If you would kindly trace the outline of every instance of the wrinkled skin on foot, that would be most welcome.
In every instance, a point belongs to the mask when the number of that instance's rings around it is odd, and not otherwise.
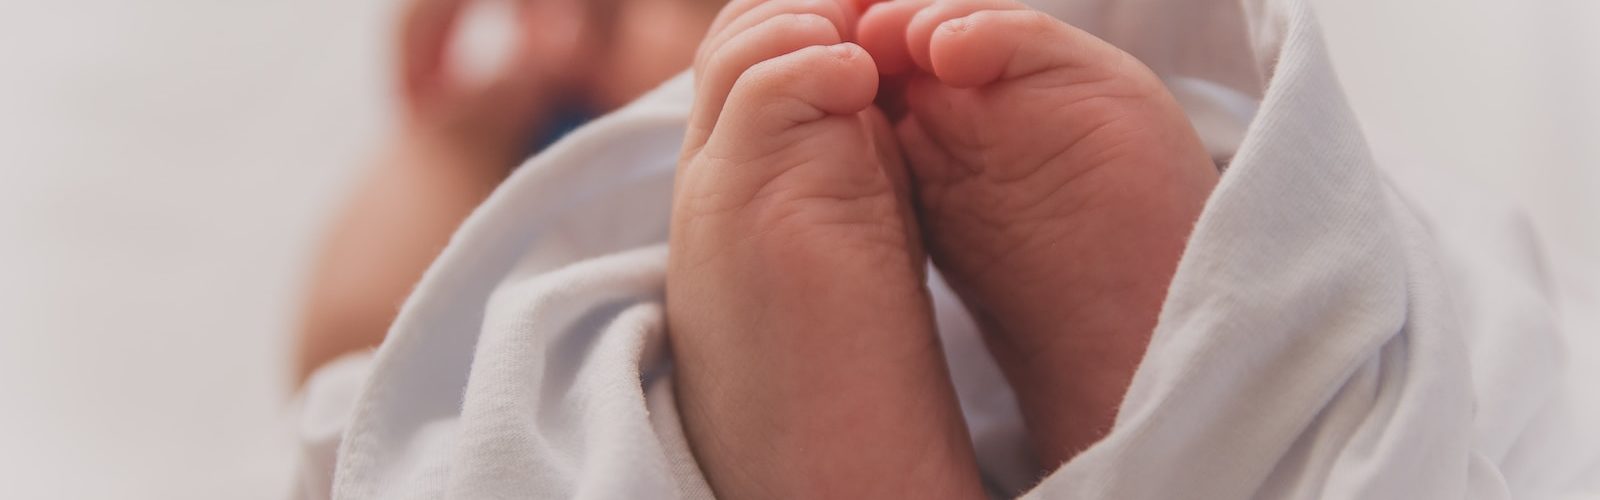
[[[1131,56],[1081,30],[1010,0],[900,0],[874,5],[861,20],[859,38],[885,74],[905,83],[891,90],[892,107],[906,112],[894,126],[907,156],[923,231],[931,256],[983,327],[992,352],[1015,388],[1041,461],[1052,469],[1102,437],[1115,420],[1116,409],[1143,354],[1189,232],[1217,178],[1216,171],[1179,105],[1152,72]]]
[[[676,359],[674,376],[679,408],[695,456],[719,498],[978,498],[982,495],[969,441],[937,341],[923,275],[925,259],[911,209],[908,179],[886,118],[871,105],[880,83],[874,61],[861,47],[845,41],[857,22],[858,10],[850,0],[735,0],[722,12],[700,50],[695,66],[696,100],[676,180],[667,286],[668,331]]]

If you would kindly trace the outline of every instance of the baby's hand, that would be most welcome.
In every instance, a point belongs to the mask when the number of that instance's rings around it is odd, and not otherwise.
[[[578,65],[592,49],[581,38],[589,16],[582,0],[516,0],[518,33],[513,49],[503,65],[487,77],[476,81],[465,77],[450,56],[451,41],[465,9],[473,0],[412,0],[406,8],[401,28],[399,77],[404,106],[402,120],[407,148],[429,148],[429,154],[508,171],[527,151],[558,92],[578,79]]]
[[[885,74],[910,75],[903,96],[907,115],[895,125],[910,166],[929,253],[982,324],[994,353],[1017,390],[1040,454],[1046,465],[1058,464],[1100,438],[1114,420],[1116,408],[1140,360],[1189,233],[1218,175],[1181,108],[1155,75],[1133,57],[1079,29],[1011,0],[899,0],[875,5],[861,19],[858,36]]]

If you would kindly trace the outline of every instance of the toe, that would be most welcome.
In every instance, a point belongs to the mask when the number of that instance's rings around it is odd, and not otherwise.
[[[1080,69],[1077,80],[1088,81],[1107,74],[1144,74],[1141,64],[1112,45],[1068,24],[1013,0],[955,0],[929,3],[925,0],[902,0],[873,7],[861,21],[863,42],[891,71],[902,71],[912,65],[936,76],[945,86],[970,88],[1058,69]],[[901,34],[903,42],[892,40],[895,33]]]
[[[764,155],[793,141],[784,131],[832,116],[852,115],[868,108],[876,94],[878,81],[876,69],[871,57],[860,47],[851,42],[827,46],[811,46],[757,63],[738,77],[717,120],[718,132],[707,147],[721,145],[717,157],[737,159],[741,155]]]
[[[965,17],[982,11],[1024,11],[1028,9],[1025,5],[1013,0],[947,0],[933,3],[915,13],[907,22],[904,33],[908,54],[914,63],[925,72],[936,73],[931,53],[930,41],[937,28],[948,21]],[[1044,45],[1044,40],[1034,40],[1035,44]]]
[[[868,8],[859,21],[857,35],[859,42],[874,58],[881,73],[887,75],[903,74],[915,68],[917,64],[912,60],[907,44],[907,28],[913,16],[930,5],[933,0],[898,0],[878,3]]]
[[[817,14],[789,14],[779,15],[738,34],[735,38],[718,47],[701,66],[697,74],[696,105],[690,120],[690,128],[698,137],[692,138],[686,152],[694,152],[714,127],[726,106],[726,102],[735,85],[743,75],[760,63],[809,47],[834,45],[843,41],[839,31],[829,19]]]
[[[772,18],[787,14],[815,14],[825,17],[837,27],[840,33],[850,33],[854,31],[857,10],[854,4],[855,0],[733,0],[717,17],[697,53],[696,67],[716,51],[718,47],[725,44],[739,34]]]
[[[1131,57],[1102,40],[1042,12],[1030,10],[984,10],[944,20],[932,19],[918,27],[919,47],[926,47],[927,60],[935,75],[947,85],[960,88],[976,87],[999,81],[1016,79],[1055,70],[1069,70],[1080,76],[1071,80],[1090,81],[1101,75],[1140,75],[1142,67]]]
[[[685,150],[686,156],[698,151],[715,125],[733,85],[742,74],[757,63],[810,46],[831,45],[842,42],[853,29],[856,16],[855,0],[734,0],[719,16],[699,49],[695,59],[696,93],[695,107],[691,112]]]
[[[863,49],[851,42],[828,45],[812,45],[757,62],[735,76],[715,119],[714,128],[690,129],[689,134],[704,134],[702,139],[689,138],[684,150],[677,183],[677,214],[724,213],[761,197],[761,192],[844,198],[869,197],[888,192],[889,185],[871,158],[878,146],[859,116],[872,105],[878,82],[873,62]]]

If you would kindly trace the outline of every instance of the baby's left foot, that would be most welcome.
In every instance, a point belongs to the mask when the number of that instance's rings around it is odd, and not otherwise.
[[[718,498],[977,498],[982,495],[970,444],[939,347],[923,277],[925,263],[910,210],[905,173],[886,120],[872,105],[879,76],[869,54],[844,39],[858,14],[848,0],[734,0],[724,11],[696,63],[696,98],[676,184],[667,281],[667,318],[676,361],[674,376],[683,423],[695,454]]]
[[[1189,233],[1218,175],[1181,108],[1152,72],[1126,53],[1074,27],[1010,0],[900,0],[875,5],[862,19],[858,34],[885,74],[911,73],[904,104],[909,113],[896,128],[909,159],[928,251],[984,328],[991,349],[1016,389],[1041,459],[1048,465],[1059,464],[1101,438],[1111,426],[1124,393],[1142,357]]]

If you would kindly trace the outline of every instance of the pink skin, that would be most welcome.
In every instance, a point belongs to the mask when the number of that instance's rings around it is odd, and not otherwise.
[[[969,441],[940,352],[922,274],[925,263],[909,201],[908,179],[886,119],[871,105],[880,83],[874,61],[861,47],[844,41],[856,21],[856,8],[845,0],[735,0],[720,14],[696,59],[696,100],[676,181],[667,287],[667,306],[679,407],[695,455],[718,498],[980,498],[982,493]]]
[[[719,497],[926,498],[982,497],[971,449],[938,347],[923,279],[924,245],[983,326],[992,352],[1016,387],[1039,456],[1048,465],[1060,464],[1104,436],[1139,362],[1191,226],[1218,176],[1178,105],[1151,72],[1125,53],[1075,28],[1007,0],[903,0],[875,5],[857,19],[864,0],[734,0],[719,16],[696,58],[696,97],[676,184],[666,295],[680,408],[696,456]],[[872,104],[875,97],[903,117],[892,124]]]
[[[1053,468],[1099,440],[1113,425],[1117,409],[1145,349],[1189,232],[1217,179],[1217,173],[1181,109],[1154,74],[1128,54],[1076,28],[1010,0],[898,0],[872,6],[859,22],[858,37],[883,72],[906,82],[891,107],[907,111],[894,128],[907,157],[928,252],[983,326],[991,351],[1015,387],[1041,462]]]

